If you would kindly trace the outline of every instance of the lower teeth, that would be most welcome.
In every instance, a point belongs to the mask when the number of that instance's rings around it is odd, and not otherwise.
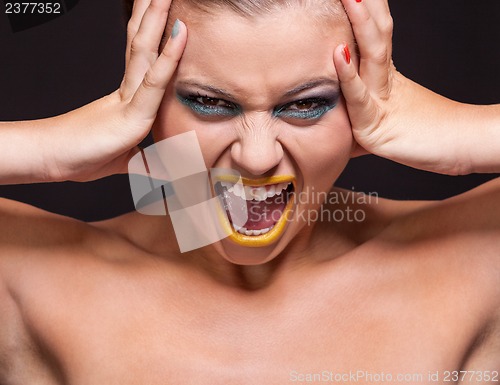
[[[244,227],[241,228],[237,230],[240,234],[248,236],[257,236],[265,234],[269,232],[274,226],[271,226],[271,227],[259,230],[248,230]]]

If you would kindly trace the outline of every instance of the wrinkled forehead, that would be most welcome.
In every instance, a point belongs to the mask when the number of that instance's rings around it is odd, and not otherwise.
[[[264,106],[269,99],[281,95],[307,81],[317,79],[330,79],[337,82],[337,77],[333,59],[333,50],[342,42],[352,43],[353,35],[347,18],[334,15],[327,17],[309,4],[288,5],[250,16],[244,15],[226,7],[208,11],[190,5],[189,0],[185,0],[187,7],[177,7],[172,10],[171,18],[178,18],[186,22],[188,29],[188,42],[177,71],[176,81],[193,81],[206,84],[229,91],[233,95],[249,100],[256,108]]]
[[[245,19],[252,19],[276,16],[290,10],[295,10],[301,13],[304,19],[308,20],[312,26],[318,26],[328,28],[334,27],[338,30],[342,29],[352,37],[352,31],[351,26],[344,8],[340,0],[172,0],[168,25],[170,28],[177,17],[186,22],[194,22],[213,17],[228,12]]]

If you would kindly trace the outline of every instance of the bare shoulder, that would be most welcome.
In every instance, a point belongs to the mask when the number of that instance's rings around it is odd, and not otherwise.
[[[456,304],[455,320],[460,327],[457,333],[469,329],[471,338],[464,367],[470,370],[500,370],[500,177],[463,194],[438,202],[430,203],[416,210],[395,219],[380,236],[381,241],[391,245],[396,250],[405,250],[403,260],[408,261],[417,280],[432,288],[434,294],[444,287],[449,289],[446,293],[447,302],[436,301],[442,307],[451,308],[451,302]]]
[[[91,230],[89,226],[74,219],[50,213],[40,209],[22,203],[4,199],[0,199],[0,280],[11,289],[24,284],[21,275],[37,270],[41,265],[49,264],[63,254],[71,255],[71,251],[78,249],[85,245],[90,237]]]
[[[9,247],[39,247],[49,245],[57,245],[66,244],[70,242],[81,242],[86,234],[89,227],[85,224],[74,219],[54,214],[23,203],[5,199],[0,199],[0,247],[4,250]]]
[[[125,237],[112,227],[107,228],[94,223],[87,223],[68,217],[48,212],[26,204],[0,198],[0,277],[2,272],[1,268],[10,261],[21,262],[28,260],[35,264],[39,261],[44,264],[56,260],[61,257],[65,260],[85,255],[90,259],[111,259],[114,250],[118,256],[125,245],[130,246]]]
[[[405,225],[403,233],[414,235],[414,231],[433,232],[439,227],[439,233],[443,232],[464,231],[480,228],[486,232],[500,231],[500,178],[496,178],[473,189],[464,193],[442,201],[397,201],[380,197],[375,193],[366,194],[335,188],[330,192],[335,198],[336,207],[331,207],[345,213],[352,212],[350,220],[346,215],[339,215],[343,226],[351,222],[358,225],[357,229],[373,225],[377,227],[384,228],[394,223],[402,230]],[[428,222],[425,226],[413,226],[417,221]],[[408,232],[408,226],[413,227],[413,231]]]
[[[376,250],[383,250],[381,254],[398,256],[390,260],[398,265],[404,265],[416,279],[426,282],[432,274],[440,284],[446,280],[452,286],[470,290],[474,293],[482,293],[475,302],[488,308],[487,314],[495,312],[500,306],[500,177],[462,194],[442,201],[400,202],[385,199],[362,196],[356,202],[352,197],[353,192],[348,192],[351,211],[359,210],[359,220],[341,222],[338,227],[348,229],[350,238],[359,244],[368,243],[376,246]],[[346,212],[346,204],[341,209]],[[455,290],[458,296],[460,292]]]
[[[500,263],[500,177],[467,192],[448,199],[429,203],[407,214],[396,218],[392,227],[392,233],[398,236],[403,240],[419,239],[423,240],[438,239],[445,240],[449,239],[462,246],[473,245],[481,248],[476,250],[476,254],[491,257],[496,263]]]
[[[25,289],[31,286],[30,279],[40,267],[63,249],[68,250],[84,243],[87,236],[86,231],[86,225],[75,220],[46,212],[22,203],[4,199],[0,199],[0,325],[0,384],[16,384],[29,383],[34,378],[45,384],[56,383],[53,372],[39,353],[40,347],[32,337],[30,327],[26,324],[22,294]],[[41,292],[39,288],[33,292]]]
[[[26,324],[23,318],[23,309],[20,307],[15,295],[1,279],[0,282],[0,323],[2,326],[0,329],[0,383],[3,385],[18,385],[32,383],[34,379],[41,384],[54,384],[59,383],[57,373],[40,353],[40,346],[32,336],[30,328]]]
[[[496,306],[500,306],[500,177],[462,194],[445,200],[428,203],[417,209],[395,218],[381,235],[381,239],[401,245],[416,250],[424,250],[429,255],[436,266],[463,278],[467,276],[474,277],[476,286],[487,285],[491,290],[491,298],[497,302],[490,302]]]
[[[11,288],[27,284],[31,280],[24,280],[20,279],[23,274],[32,275],[46,273],[54,277],[68,273],[68,269],[72,269],[76,266],[83,268],[88,265],[105,264],[112,265],[114,261],[134,255],[135,250],[132,244],[120,234],[115,231],[68,217],[55,214],[21,203],[0,198],[0,279]]]
[[[48,384],[62,383],[57,365],[43,351],[62,342],[57,342],[57,333],[47,334],[54,326],[54,319],[67,319],[79,307],[78,303],[96,294],[95,287],[108,281],[122,264],[122,260],[134,258],[137,252],[131,244],[114,232],[70,218],[50,213],[22,203],[0,199],[0,326],[0,384],[4,385],[33,383]],[[61,328],[61,323],[56,323],[57,327]]]
[[[483,377],[481,382],[486,383],[496,383],[500,380],[499,376],[500,368],[500,306],[490,319],[490,320],[480,331],[477,336],[475,342],[470,350],[464,365],[464,370],[479,370]]]
[[[464,238],[463,245],[472,261],[477,260],[477,266],[472,262],[468,264],[475,271],[481,272],[476,276],[483,281],[477,285],[488,289],[481,294],[487,295],[486,299],[479,297],[476,302],[485,304],[484,309],[485,322],[479,330],[474,344],[471,348],[464,366],[468,370],[484,370],[482,382],[490,383],[488,376],[495,376],[488,371],[496,372],[497,379],[491,383],[497,383],[500,369],[500,177],[466,193],[449,200],[448,204],[456,213],[457,218],[453,230]]]
[[[329,193],[326,198],[326,202],[321,209],[320,216],[320,222],[327,222],[330,230],[334,230],[345,234],[357,244],[361,244],[366,242],[378,235],[394,222],[400,218],[406,217],[427,207],[433,203],[428,201],[398,201],[384,198],[380,196],[375,192],[365,193],[352,191],[334,187]]]

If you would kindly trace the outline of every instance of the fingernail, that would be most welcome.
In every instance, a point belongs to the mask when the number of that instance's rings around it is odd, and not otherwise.
[[[358,3],[362,2],[362,0],[356,0],[357,4]]]
[[[174,38],[179,34],[180,30],[180,20],[178,19],[177,18],[173,26],[171,34],[171,37]]]
[[[347,64],[350,64],[351,60],[351,56],[350,51],[347,44],[345,44],[344,49],[345,60]]]

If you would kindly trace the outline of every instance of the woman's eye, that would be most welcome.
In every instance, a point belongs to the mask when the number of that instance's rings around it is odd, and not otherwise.
[[[198,94],[196,95],[190,95],[184,96],[177,93],[177,97],[180,102],[188,107],[198,115],[210,117],[230,117],[238,115],[242,110],[235,104],[221,99]]]
[[[215,106],[227,107],[231,107],[228,103],[220,99],[203,96],[200,96],[194,99],[201,104],[206,106],[217,107]]]
[[[315,103],[311,101],[300,101],[290,106],[289,109],[296,110],[304,111],[305,110],[309,110],[317,107],[320,105],[317,103]]]
[[[276,117],[292,119],[313,120],[318,119],[331,109],[335,107],[337,98],[328,99],[322,98],[310,98],[289,103],[274,110],[274,114]]]

